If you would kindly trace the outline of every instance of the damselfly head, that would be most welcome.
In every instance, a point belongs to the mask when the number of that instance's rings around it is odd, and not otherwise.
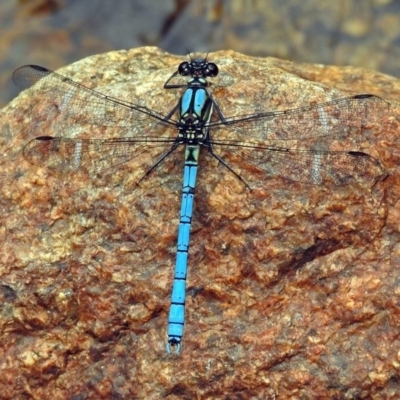
[[[188,61],[183,62],[179,65],[178,69],[178,73],[182,76],[189,76],[198,78],[202,78],[213,77],[217,76],[219,71],[217,65],[214,63],[209,62],[205,59],[199,59],[195,59]]]

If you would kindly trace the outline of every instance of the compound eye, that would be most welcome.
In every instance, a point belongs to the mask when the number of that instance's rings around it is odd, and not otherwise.
[[[183,62],[179,65],[178,69],[178,73],[182,76],[186,76],[190,75],[191,71],[191,64],[188,62]]]
[[[210,77],[214,77],[218,75],[219,71],[219,70],[216,64],[212,63],[208,63],[207,66],[206,72],[206,76]]]

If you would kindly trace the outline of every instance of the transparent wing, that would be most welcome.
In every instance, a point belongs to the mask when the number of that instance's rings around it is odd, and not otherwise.
[[[123,127],[135,127],[136,130],[147,125],[149,127],[155,124],[162,124],[167,126],[171,126],[177,124],[172,120],[165,120],[164,116],[148,108],[111,97],[85,87],[57,73],[42,67],[31,65],[26,65],[16,70],[13,75],[13,80],[17,86],[23,89],[30,88],[31,93],[40,97],[45,97],[50,100],[43,103],[44,112],[51,116],[55,110],[73,119],[75,123],[82,123],[93,124],[102,126]],[[149,131],[149,137],[154,132]]]
[[[240,145],[236,142],[222,141],[212,141],[212,148],[225,159],[230,152],[261,170],[267,172],[266,179],[270,176],[281,176],[286,179],[312,184],[329,184],[344,185],[356,182],[367,185],[372,186],[379,177],[385,175],[385,171],[379,161],[365,153],[357,151],[335,151],[282,147],[273,142],[268,142],[261,146],[249,143]]]
[[[378,161],[362,152],[342,152],[313,149],[315,141],[310,140],[290,148],[290,142],[283,144],[282,140],[295,141],[301,139],[345,135],[385,115],[389,109],[389,103],[378,97],[370,95],[357,95],[320,104],[283,111],[264,112],[213,121],[209,125],[213,137],[217,139],[219,131],[224,131],[224,140],[212,140],[212,145],[222,153],[234,153],[260,169],[292,180],[318,184],[330,181],[339,184],[346,184],[353,180],[371,183],[385,172]],[[141,133],[130,138],[104,139],[72,139],[44,136],[36,138],[25,147],[24,154],[27,159],[35,164],[46,165],[60,172],[84,169],[90,172],[98,172],[130,160],[145,152],[152,152],[154,158],[173,145],[177,135],[176,122],[150,109],[101,94],[45,68],[34,66],[24,66],[15,71],[13,78],[20,88],[29,88],[34,93],[52,99],[43,106],[47,119],[56,110],[73,118],[75,122],[125,128],[130,127]]]
[[[368,123],[378,120],[388,113],[390,104],[377,96],[369,95],[356,95],[319,104],[282,111],[266,112],[237,116],[209,123],[215,138],[218,133],[218,129],[226,129],[229,134],[229,139],[246,141],[250,138],[265,140],[293,140],[329,136],[333,137],[339,135],[343,137],[355,130],[359,130]]]
[[[14,82],[22,89],[29,89],[31,94],[37,98],[38,102],[35,108],[35,121],[32,125],[32,133],[47,131],[48,125],[42,125],[43,120],[52,122],[57,119],[57,113],[69,117],[70,121],[56,120],[61,128],[56,128],[59,133],[56,137],[46,136],[39,136],[27,144],[24,149],[24,155],[27,160],[34,164],[48,167],[60,173],[67,173],[80,169],[92,173],[100,172],[131,160],[144,153],[148,154],[153,162],[161,154],[169,149],[174,142],[177,134],[176,129],[176,123],[171,119],[166,120],[163,115],[145,107],[111,97],[90,89],[50,70],[39,66],[27,65],[16,70],[13,75]],[[77,124],[90,124],[115,128],[130,128],[131,138],[95,139],[64,138],[64,128]],[[90,129],[85,129],[82,135],[89,135],[93,133]],[[121,130],[114,129],[112,135],[121,134]],[[45,97],[45,101],[38,103]]]
[[[31,163],[41,166],[45,166],[59,173],[67,174],[78,170],[82,170],[91,174],[100,172],[131,160],[146,152],[152,160],[156,159],[162,153],[171,148],[174,142],[174,139],[166,139],[161,138],[157,141],[153,140],[149,142],[147,138],[133,140],[130,138],[108,139],[73,139],[57,137],[43,136],[34,139],[27,144],[24,149],[24,157]]]

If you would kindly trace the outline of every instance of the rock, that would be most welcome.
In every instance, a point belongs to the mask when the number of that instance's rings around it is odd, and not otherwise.
[[[148,155],[98,175],[78,171],[62,177],[49,168],[32,165],[23,158],[22,149],[35,136],[63,134],[91,137],[129,137],[130,131],[95,125],[79,126],[72,118],[63,127],[54,108],[54,119],[47,120],[52,99],[24,92],[1,111],[2,180],[0,199],[1,215],[0,293],[2,302],[0,325],[2,335],[0,392],[5,399],[26,396],[38,398],[158,398],[170,395],[177,398],[291,398],[349,398],[375,396],[388,397],[398,393],[399,343],[398,305],[400,266],[398,148],[399,110],[396,101],[400,93],[399,80],[359,68],[298,64],[271,58],[252,58],[227,50],[207,55],[221,68],[210,89],[225,116],[300,107],[360,93],[372,93],[391,101],[390,111],[380,119],[367,124],[357,135],[334,141],[331,149],[366,152],[378,160],[382,169],[375,184],[329,185],[309,185],[263,174],[233,155],[226,160],[249,183],[251,190],[204,151],[201,155],[190,248],[185,330],[181,354],[174,356],[165,353],[166,330],[173,272],[182,177],[183,154],[180,148],[137,185],[154,160]],[[176,105],[182,89],[166,90],[162,86],[183,59],[149,47],[89,57],[58,72],[115,98],[142,104],[165,115]]]

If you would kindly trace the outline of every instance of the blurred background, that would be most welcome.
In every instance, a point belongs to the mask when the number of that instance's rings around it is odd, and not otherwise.
[[[10,80],[13,70],[24,64],[36,64],[55,69],[93,54],[148,45],[158,46],[171,53],[184,55],[190,52],[205,52],[224,49],[232,49],[249,55],[278,57],[300,62],[358,66],[376,70],[400,77],[400,0],[394,0],[296,0],[119,0],[114,2],[101,0],[0,0],[0,108],[19,93]]]

